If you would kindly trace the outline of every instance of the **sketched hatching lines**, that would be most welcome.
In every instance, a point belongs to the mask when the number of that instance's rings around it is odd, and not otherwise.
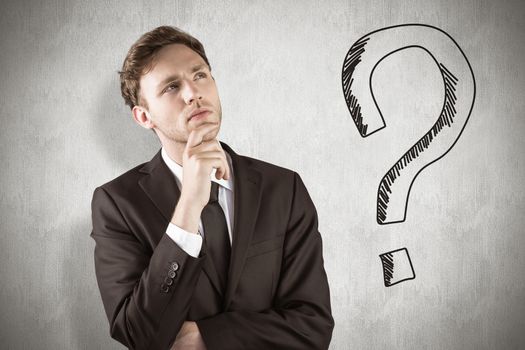
[[[393,254],[389,253],[386,253],[381,255],[381,260],[383,265],[384,279],[385,285],[390,285],[393,275],[394,267]]]
[[[361,135],[366,135],[367,127],[368,125],[363,123],[363,119],[361,113],[361,107],[351,89],[354,79],[352,77],[355,67],[361,62],[361,57],[365,50],[366,43],[369,39],[369,37],[365,37],[356,42],[349,50],[345,58],[343,66],[342,82],[344,95],[347,106]]]
[[[415,274],[409,254],[407,248],[401,248],[379,255],[382,262],[384,283],[385,287],[389,287],[404,281],[415,279]]]
[[[387,173],[381,182],[378,193],[377,210],[377,216],[378,222],[384,222],[389,201],[390,186],[395,182],[396,178],[400,175],[400,171],[428,147],[434,138],[443,128],[446,125],[450,127],[456,114],[455,104],[457,100],[455,92],[458,80],[443,64],[439,63],[439,67],[444,81],[445,89],[445,101],[440,116],[430,130],[413,146],[405,153]]]

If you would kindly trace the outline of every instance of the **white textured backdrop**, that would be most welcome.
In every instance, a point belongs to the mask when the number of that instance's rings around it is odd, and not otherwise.
[[[516,349],[525,347],[525,296],[524,109],[525,4],[519,1],[286,1],[220,1],[47,1],[2,1],[0,12],[0,138],[2,168],[0,208],[0,347],[7,349],[122,349],[110,336],[94,274],[90,203],[94,188],[153,156],[160,146],[152,133],[135,125],[120,95],[117,73],[129,47],[141,34],[159,25],[176,25],[202,40],[217,81],[224,111],[220,138],[238,152],[295,170],[301,175],[317,207],[324,244],[325,267],[329,278],[335,327],[330,349]],[[402,23],[426,23],[443,29],[457,41],[470,61],[476,77],[477,95],[470,121],[455,147],[442,159],[424,170],[412,186],[406,222],[382,227],[374,221],[377,185],[388,168],[436,120],[442,101],[442,88],[435,66],[420,50],[406,50],[384,61],[374,76],[375,92],[390,127],[363,140],[352,122],[343,98],[340,75],[344,56],[355,40],[375,29]],[[385,289],[379,254],[402,247],[409,249],[417,278]]]

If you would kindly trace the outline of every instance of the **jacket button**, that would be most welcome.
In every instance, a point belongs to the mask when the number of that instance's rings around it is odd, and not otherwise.
[[[179,268],[179,266],[177,262],[172,262],[171,264],[171,268],[173,271],[177,271]]]
[[[168,273],[169,278],[172,279],[176,277],[177,273],[175,271],[171,270],[169,270]]]
[[[164,293],[168,293],[169,291],[169,287],[163,283],[161,285],[161,291]]]
[[[173,283],[173,279],[169,278],[171,277],[167,277],[164,279],[164,283],[168,286],[171,286]]]

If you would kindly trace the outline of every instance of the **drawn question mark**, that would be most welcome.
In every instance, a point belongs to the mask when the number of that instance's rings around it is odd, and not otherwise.
[[[389,169],[380,182],[377,197],[377,224],[389,224],[405,221],[410,191],[413,181],[424,168],[440,159],[453,147],[463,131],[472,111],[475,97],[475,80],[471,66],[463,52],[453,38],[441,29],[429,25],[419,24],[405,24],[380,29],[365,35],[354,43],[345,57],[342,72],[342,83],[345,100],[353,120],[362,137],[367,137],[387,126],[375,100],[371,85],[371,79],[376,67],[382,60],[398,51],[409,48],[419,48],[425,51],[431,56],[440,72],[444,83],[444,102],[439,116],[433,126]]]

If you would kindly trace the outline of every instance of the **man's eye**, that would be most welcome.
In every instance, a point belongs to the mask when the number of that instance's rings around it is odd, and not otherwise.
[[[204,78],[206,77],[206,73],[200,72],[195,76],[198,78]]]
[[[167,92],[170,91],[177,89],[178,89],[178,84],[172,84],[168,85],[165,91]]]

